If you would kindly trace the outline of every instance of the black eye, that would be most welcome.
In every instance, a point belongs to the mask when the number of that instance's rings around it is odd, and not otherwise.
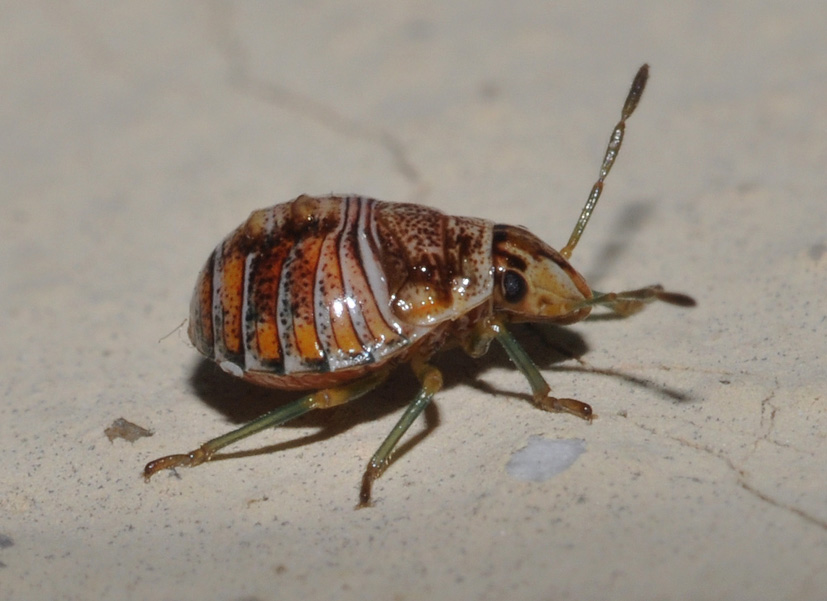
[[[511,270],[507,270],[503,275],[502,282],[503,294],[504,298],[507,302],[514,303],[519,302],[525,295],[527,291],[527,283],[524,277],[518,272]]]

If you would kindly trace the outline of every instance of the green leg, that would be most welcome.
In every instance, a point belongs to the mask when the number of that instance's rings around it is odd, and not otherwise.
[[[683,307],[693,307],[697,304],[693,298],[684,294],[665,291],[661,285],[654,285],[643,288],[615,293],[605,293],[593,291],[593,297],[584,302],[583,306],[595,306],[600,305],[605,306],[621,317],[627,317],[640,311],[648,304],[654,301],[660,301]]]
[[[144,470],[144,477],[148,481],[157,471],[179,467],[193,467],[210,460],[217,451],[242,439],[269,428],[277,427],[314,409],[327,408],[339,405],[362,396],[379,385],[387,377],[387,369],[340,387],[325,389],[312,393],[285,406],[276,409],[235,430],[206,442],[197,449],[185,454],[176,454],[157,459],[147,464]]]
[[[412,366],[422,385],[420,391],[406,409],[398,422],[373,456],[368,465],[364,474],[360,494],[360,501],[356,508],[370,507],[372,483],[383,474],[389,464],[395,447],[401,438],[429,403],[442,386],[442,376],[439,370],[423,361],[413,360]]]
[[[556,398],[549,395],[551,389],[530,357],[506,328],[501,323],[495,327],[497,341],[502,345],[511,360],[526,377],[532,389],[534,403],[540,408],[547,411],[566,412],[589,421],[594,417],[591,406],[575,399],[565,398]]]

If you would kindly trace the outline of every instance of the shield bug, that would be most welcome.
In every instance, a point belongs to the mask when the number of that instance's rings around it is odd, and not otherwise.
[[[506,328],[512,322],[574,323],[587,317],[594,306],[603,306],[623,316],[633,314],[655,299],[686,307],[695,304],[691,298],[653,286],[617,293],[594,292],[568,261],[593,211],[622,143],[626,121],[636,108],[648,78],[647,64],[637,73],[609,142],[600,172],[567,244],[558,253],[523,227],[496,224],[482,219],[449,216],[425,206],[384,202],[360,196],[300,196],[293,201],[256,211],[216,247],[199,275],[191,303],[188,334],[196,348],[228,373],[265,387],[314,391],[190,452],[158,458],[145,466],[146,479],[163,469],[197,465],[210,460],[218,450],[265,429],[280,425],[314,409],[328,408],[356,399],[378,386],[398,364],[409,362],[422,387],[367,465],[362,481],[359,506],[370,505],[372,484],[387,467],[396,444],[442,386],[442,373],[428,361],[443,346],[459,346],[475,358],[485,353],[493,339],[498,341],[531,385],[534,403],[543,410],[570,413],[589,421],[593,415],[590,405],[574,399],[553,397],[539,369]]]

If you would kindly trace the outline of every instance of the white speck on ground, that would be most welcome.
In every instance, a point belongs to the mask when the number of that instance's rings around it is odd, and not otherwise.
[[[532,436],[525,447],[515,452],[506,466],[507,473],[520,480],[540,482],[548,480],[568,469],[586,449],[584,440],[580,439],[549,440],[538,436]]]

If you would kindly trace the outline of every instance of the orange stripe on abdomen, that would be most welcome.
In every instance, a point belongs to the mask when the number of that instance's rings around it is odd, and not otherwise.
[[[252,258],[248,265],[247,282],[247,318],[245,327],[248,339],[246,343],[250,357],[247,367],[254,368],[262,366],[274,369],[278,372],[282,371],[280,363],[283,359],[283,350],[279,341],[277,317],[277,309],[280,278],[284,262],[290,250],[290,242],[280,242],[277,238],[261,245],[258,255]]]
[[[316,332],[314,304],[314,295],[316,271],[323,240],[319,235],[311,235],[301,241],[294,250],[294,255],[298,258],[291,264],[293,276],[291,288],[290,288],[293,312],[293,324],[299,356],[303,362],[311,362],[324,359],[324,354]]]
[[[277,320],[279,332],[279,340],[283,348],[285,373],[292,373],[300,371],[312,371],[318,367],[307,365],[324,359],[324,354],[315,332],[315,321],[313,311],[313,294],[315,278],[315,272],[321,241],[317,236],[310,235],[297,239],[285,261],[279,282],[277,306]]]
[[[220,299],[223,315],[222,321],[224,346],[227,352],[233,355],[239,355],[242,351],[242,293],[244,280],[245,258],[238,250],[232,249],[222,257],[223,264],[222,271],[222,283],[220,293]]]
[[[338,364],[350,365],[346,358],[358,356],[364,350],[354,328],[348,309],[348,303],[342,279],[342,272],[339,264],[338,249],[340,228],[326,237],[320,251],[320,258],[317,270],[315,297],[317,320],[317,331],[327,353],[331,369],[335,369]]]

